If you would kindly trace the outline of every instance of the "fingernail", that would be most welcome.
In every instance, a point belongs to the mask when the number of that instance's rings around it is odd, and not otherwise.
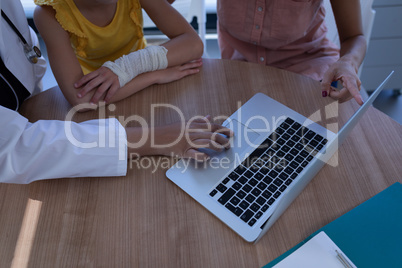
[[[322,91],[322,97],[327,97],[328,94],[327,91]]]
[[[77,95],[80,99],[82,96],[81,94],[77,94]]]
[[[360,97],[360,98],[362,102],[363,104],[364,102],[364,101],[362,97]]]

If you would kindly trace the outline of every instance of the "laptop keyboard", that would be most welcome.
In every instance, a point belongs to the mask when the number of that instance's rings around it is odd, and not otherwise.
[[[281,195],[286,189],[324,146],[327,142],[327,140],[313,131],[288,117],[277,129],[238,166],[208,194],[212,197],[216,197],[218,202],[249,225],[253,226],[256,222]]]

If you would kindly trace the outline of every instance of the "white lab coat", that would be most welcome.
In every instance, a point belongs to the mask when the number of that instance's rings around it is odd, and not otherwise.
[[[52,120],[45,120],[29,123],[27,119],[16,112],[0,106],[0,182],[26,184],[33,181],[53,178],[93,176],[99,177],[110,176],[122,176],[126,174],[127,168],[127,158],[126,131],[116,119],[93,120],[81,123]]]
[[[22,42],[17,35],[5,20],[0,15],[0,55],[4,63],[8,69],[25,87],[31,94],[32,96],[38,93],[42,90],[42,85],[41,80],[46,70],[46,60],[42,57],[38,58],[38,63],[33,64],[28,61],[23,51]],[[35,33],[28,25],[23,8],[19,0],[0,0],[0,7],[7,15],[18,30],[27,41],[27,42],[39,47],[38,39]]]
[[[29,123],[27,119],[16,112],[0,106],[0,182],[26,184],[38,180],[66,177],[113,176],[121,176],[126,174],[127,168],[127,140],[125,130],[116,119],[93,120],[77,124],[78,123],[50,120],[45,120]],[[0,22],[0,55],[7,67],[24,85],[33,94],[38,93],[40,89],[40,80],[44,73],[43,62],[36,64],[29,63],[22,51],[20,41],[1,17]],[[35,43],[36,37],[28,26],[20,1],[12,0],[0,0],[0,8],[4,10],[26,39]]]

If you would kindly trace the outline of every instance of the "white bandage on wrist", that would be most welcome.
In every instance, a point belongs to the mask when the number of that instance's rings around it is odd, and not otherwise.
[[[108,68],[117,75],[119,79],[120,87],[122,87],[138,75],[142,73],[163,69],[167,68],[168,64],[167,57],[166,55],[168,51],[165,47],[161,46],[149,46],[144,49],[139,50],[131,53],[127,55],[124,55],[113,62],[109,61],[106,62],[102,65]]]

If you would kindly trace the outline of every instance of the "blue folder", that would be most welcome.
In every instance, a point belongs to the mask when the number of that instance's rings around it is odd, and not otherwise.
[[[398,182],[389,187],[347,213],[315,232],[306,239],[288,251],[266,265],[264,268],[272,267],[289,255],[321,231],[324,231],[333,241],[349,258],[357,267],[402,267],[402,185]]]

